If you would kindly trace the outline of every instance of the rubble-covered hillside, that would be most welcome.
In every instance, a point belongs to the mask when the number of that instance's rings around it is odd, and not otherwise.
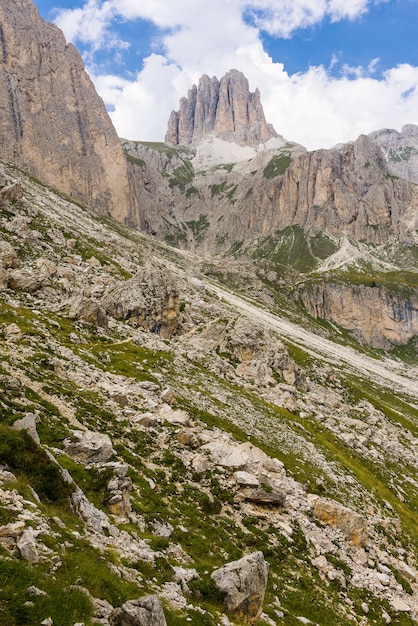
[[[282,305],[292,320],[277,317],[277,294],[268,291],[269,273],[256,275],[254,267],[232,257],[209,261],[172,249],[74,203],[15,168],[5,164],[0,189],[0,620],[2,626],[41,624],[50,626],[152,624],[209,626],[242,624],[287,625],[308,624],[411,625],[418,621],[417,539],[417,465],[418,401],[416,356],[405,350],[403,360],[373,348],[363,349],[334,325],[318,324],[290,301]]]

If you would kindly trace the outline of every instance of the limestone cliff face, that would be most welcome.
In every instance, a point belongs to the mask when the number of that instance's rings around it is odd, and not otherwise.
[[[128,188],[125,159],[117,135],[107,114],[103,103],[86,73],[80,56],[72,45],[67,45],[62,32],[55,26],[43,21],[31,0],[3,0],[0,4],[0,142],[2,158],[16,163],[44,181],[77,199],[92,205],[101,212],[110,212],[119,220],[126,216],[128,201]]]
[[[266,123],[258,88],[254,93],[250,93],[248,81],[242,73],[236,70],[230,70],[220,81],[215,77],[209,78],[206,74],[201,77],[198,87],[194,86],[189,90],[187,98],[181,98],[179,111],[173,111],[170,116],[166,138],[166,143],[187,145],[198,142],[210,133],[241,145],[255,145],[263,143],[276,136],[274,129]]]
[[[347,144],[339,150],[319,150],[299,156],[285,173],[282,180],[278,180],[272,189],[276,196],[276,217],[279,229],[297,223],[310,232],[326,231],[339,236],[347,233],[359,240],[382,243],[394,235],[404,235],[411,225],[416,222],[417,213],[414,207],[416,192],[415,186],[402,179],[394,180],[389,171],[382,151],[367,137],[362,135],[353,143]]]
[[[412,293],[407,296],[391,292],[383,286],[345,285],[324,282],[313,286],[301,292],[301,298],[306,309],[313,317],[325,319],[338,324],[349,331],[359,340],[374,347],[386,349],[396,345],[402,345],[418,335],[418,292]]]

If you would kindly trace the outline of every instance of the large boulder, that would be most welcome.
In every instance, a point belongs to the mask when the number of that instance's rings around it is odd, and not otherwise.
[[[283,507],[285,503],[285,498],[284,494],[274,491],[268,491],[264,489],[259,488],[255,489],[251,488],[246,488],[241,491],[240,495],[245,501],[262,506],[273,507]]]
[[[20,419],[15,421],[11,427],[15,430],[26,430],[31,437],[39,446],[40,440],[36,427],[36,418],[35,414],[31,413],[27,413],[24,417]]]
[[[110,626],[166,626],[166,621],[161,602],[157,595],[150,595],[137,600],[126,601],[121,607],[117,608],[110,614],[109,620]]]
[[[51,281],[57,273],[57,267],[52,261],[46,258],[40,257],[36,261],[33,267],[20,269],[11,269],[8,274],[7,281],[9,288],[33,293],[45,286],[50,284]]]
[[[0,238],[0,267],[6,269],[15,268],[19,267],[19,259],[16,251],[10,243]]]
[[[78,296],[71,301],[69,313],[70,319],[78,319],[106,330],[108,329],[108,321],[106,312],[102,306],[93,299],[82,296]]]
[[[158,268],[144,267],[134,277],[110,289],[103,298],[103,304],[106,309],[113,317],[123,319],[140,326],[159,335],[164,339],[170,338],[178,324],[180,310],[178,289],[171,275]]]
[[[107,435],[96,432],[88,431],[78,431],[72,431],[71,437],[64,441],[64,450],[69,456],[78,461],[85,463],[106,463],[114,453],[111,440]]]
[[[35,564],[39,562],[39,555],[37,547],[36,542],[35,534],[33,528],[29,527],[23,532],[21,538],[17,541],[17,546],[22,557],[31,564]]]
[[[336,528],[342,531],[355,546],[364,546],[367,542],[367,520],[361,515],[342,505],[335,501],[317,497],[313,497],[312,502],[314,515],[324,523]]]
[[[0,189],[0,205],[6,205],[6,206],[19,200],[23,197],[23,191],[21,185],[18,183],[10,183]]]
[[[268,564],[265,560],[262,552],[258,551],[242,558],[242,559],[229,563],[212,573],[211,577],[214,581],[217,588],[221,593],[225,594],[225,603],[227,610],[237,618],[247,624],[254,624],[259,618],[262,611],[262,605],[266,588],[268,575]]]

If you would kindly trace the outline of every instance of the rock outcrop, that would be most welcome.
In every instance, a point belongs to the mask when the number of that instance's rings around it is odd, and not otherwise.
[[[100,463],[108,461],[114,453],[111,440],[108,435],[104,435],[98,432],[84,431],[73,431],[71,438],[65,440],[65,452],[74,459],[83,463]]]
[[[374,347],[386,349],[396,345],[406,344],[410,339],[418,335],[418,293],[397,293],[383,286],[345,285],[323,282],[309,287],[301,292],[301,299],[308,313],[314,317],[328,320],[338,324],[349,331],[360,341]]]
[[[72,44],[67,44],[61,31],[55,26],[42,20],[32,0],[4,0],[0,6],[0,140],[2,158],[12,161],[47,183],[104,213],[109,212],[118,219],[125,219],[128,203],[128,186],[125,159],[118,138],[102,101],[85,71],[81,57]]]
[[[179,317],[179,294],[175,283],[169,274],[156,268],[147,267],[142,269],[131,279],[110,289],[103,299],[103,303],[108,312],[115,317],[124,319],[141,326],[160,335],[163,339],[170,338],[176,328]]]
[[[125,602],[121,607],[114,610],[109,617],[109,622],[111,626],[166,626],[166,622],[162,606],[158,596],[154,595],[150,595],[138,600],[133,600]]]
[[[367,542],[367,520],[361,515],[349,509],[334,501],[322,499],[314,496],[313,501],[313,511],[315,516],[324,523],[339,529],[352,541],[355,546],[364,546]]]
[[[262,605],[267,584],[268,570],[268,565],[262,552],[255,552],[239,560],[227,564],[223,567],[213,572],[211,576],[220,592],[225,594],[225,604],[229,612],[242,621],[247,624],[254,624],[259,618],[262,611]]]
[[[173,111],[170,116],[166,138],[166,143],[187,145],[198,142],[206,136],[212,133],[216,136],[241,145],[255,145],[266,142],[271,138],[277,136],[272,126],[266,122],[258,88],[253,94],[249,90],[248,81],[242,73],[236,70],[230,70],[220,81],[215,77],[204,75],[200,78],[198,88],[194,84],[187,97],[180,100],[180,107],[178,112]]]

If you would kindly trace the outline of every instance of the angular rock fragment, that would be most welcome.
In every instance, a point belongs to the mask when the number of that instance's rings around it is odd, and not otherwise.
[[[316,498],[313,503],[314,515],[324,523],[339,529],[351,540],[353,544],[360,547],[365,545],[367,541],[367,521],[363,516],[340,504],[334,501],[321,498]]]
[[[231,612],[236,618],[241,620],[247,624],[254,624],[260,617],[262,610],[262,605],[266,588],[269,568],[268,564],[265,560],[262,552],[258,551],[242,558],[242,559],[227,564],[223,567],[213,572],[211,576],[218,590],[225,595],[225,603],[227,610]]]
[[[71,439],[65,439],[64,444],[66,453],[73,458],[84,463],[104,463],[108,461],[114,453],[111,440],[107,435],[96,432],[88,431],[72,431]]]
[[[166,621],[161,603],[157,595],[150,595],[137,600],[126,601],[120,608],[116,608],[109,616],[109,622],[111,626],[166,626]]]

